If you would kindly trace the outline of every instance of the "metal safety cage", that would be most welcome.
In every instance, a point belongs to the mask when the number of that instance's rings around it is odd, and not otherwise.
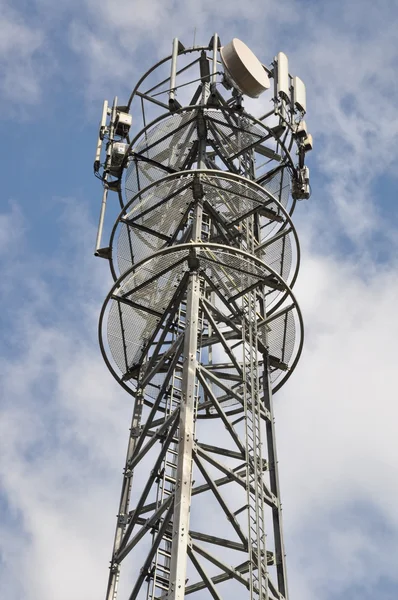
[[[293,131],[282,124],[272,126],[262,122],[245,112],[242,107],[234,108],[228,106],[214,107],[196,105],[182,108],[173,113],[162,114],[137,134],[130,144],[127,151],[124,165],[127,169],[124,186],[125,200],[121,194],[120,202],[128,202],[133,194],[167,173],[172,173],[191,168],[197,156],[199,126],[206,138],[207,147],[204,159],[207,169],[216,168],[240,175],[248,176],[276,193],[278,188],[275,184],[275,177],[279,174],[280,196],[279,200],[285,205],[289,204],[289,213],[293,212],[295,203],[290,194],[290,174],[295,172],[295,168],[290,146],[293,139]],[[285,169],[289,175],[281,185],[280,179]]]
[[[298,274],[300,252],[298,237],[290,216],[275,194],[246,178],[214,170],[196,170],[181,172],[161,178],[135,194],[124,207],[116,221],[109,242],[112,274],[115,280],[131,266],[160,249],[186,241],[190,238],[192,227],[192,209],[199,200],[211,217],[212,226],[208,232],[208,241],[238,247],[242,245],[245,223],[248,216],[256,216],[258,223],[258,232],[254,242],[255,255],[277,271],[291,288],[294,284]],[[200,197],[196,198],[199,185]]]
[[[179,322],[181,307],[186,301],[188,276],[193,250],[202,282],[201,294],[207,319],[199,341],[204,356],[212,349],[211,369],[226,379],[218,391],[229,407],[233,399],[225,389],[241,358],[245,327],[254,325],[242,322],[241,299],[253,290],[265,305],[269,297],[283,297],[271,310],[256,313],[256,328],[257,342],[264,353],[268,347],[271,380],[276,392],[291,374],[299,359],[303,342],[303,327],[301,314],[293,293],[278,273],[262,261],[244,251],[210,243],[197,245],[192,243],[172,246],[159,251],[127,270],[116,282],[105,302],[100,317],[99,335],[105,361],[116,379],[134,394],[138,387],[143,388],[142,379],[149,382],[144,402],[151,404],[164,382],[166,366],[178,349],[174,339],[177,331],[182,337],[186,329]],[[213,415],[204,406],[198,405],[199,416]],[[148,374],[155,379],[147,379]]]

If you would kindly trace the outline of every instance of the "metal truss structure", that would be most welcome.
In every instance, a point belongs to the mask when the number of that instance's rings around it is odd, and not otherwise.
[[[228,83],[219,57],[220,41],[215,34],[207,47],[185,48],[174,39],[172,55],[157,64],[140,79],[126,106],[105,103],[94,169],[105,185],[95,254],[108,259],[115,282],[101,310],[99,333],[103,358],[116,380],[135,399],[106,598],[163,599],[240,597],[252,600],[283,600],[288,598],[272,396],[286,382],[298,362],[303,342],[303,321],[292,289],[299,270],[299,243],[291,217],[298,197],[307,197],[303,173],[307,139],[301,135],[304,109],[296,104],[291,76],[291,99],[275,91],[271,94],[272,110],[257,119],[244,110],[242,94]],[[111,231],[109,245],[101,246],[108,193],[118,195],[121,210]],[[277,59],[267,71],[276,80]],[[132,127],[130,115],[143,119]]]

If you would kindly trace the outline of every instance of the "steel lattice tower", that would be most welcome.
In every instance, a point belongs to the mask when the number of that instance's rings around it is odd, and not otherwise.
[[[259,600],[286,599],[287,588],[272,396],[284,384],[298,363],[303,341],[302,318],[292,290],[299,270],[299,242],[291,218],[297,199],[309,197],[308,168],[304,166],[305,152],[313,147],[303,119],[306,108],[304,82],[289,75],[286,55],[280,52],[267,69],[237,39],[222,48],[216,33],[206,47],[185,48],[175,38],[171,55],[155,65],[140,79],[126,106],[104,104],[94,169],[104,188],[95,254],[108,259],[115,282],[102,308],[99,327],[100,344],[104,359],[115,379],[133,398],[133,412],[106,599],[181,599],[186,596]],[[270,78],[275,86],[263,96],[272,108],[257,120],[243,106],[244,96],[258,96]],[[109,245],[102,246],[108,194],[120,201],[120,213],[110,233]],[[263,72],[253,76],[255,60]]]

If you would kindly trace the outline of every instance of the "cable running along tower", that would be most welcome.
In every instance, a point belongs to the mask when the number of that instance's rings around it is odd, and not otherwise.
[[[94,167],[104,186],[95,254],[108,260],[114,282],[101,311],[99,329],[100,345],[106,364],[117,381],[133,398],[133,410],[106,599],[179,600],[186,598],[246,598],[250,600],[282,600],[288,597],[272,398],[290,376],[299,359],[303,338],[302,318],[292,290],[299,270],[299,242],[291,218],[297,199],[309,198],[309,172],[303,161],[313,142],[303,119],[306,111],[305,87],[302,80],[289,74],[287,57],[281,51],[267,68],[238,38],[223,46],[215,33],[208,46],[187,48],[174,38],[171,55],[153,66],[137,83],[126,105],[104,103]],[[119,214],[112,225],[116,199],[120,204]],[[247,108],[262,116],[252,117]]]

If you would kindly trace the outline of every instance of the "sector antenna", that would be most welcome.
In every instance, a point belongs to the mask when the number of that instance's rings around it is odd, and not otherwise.
[[[113,282],[100,313],[99,336],[102,355],[112,375],[132,400],[133,410],[105,600],[128,599],[162,600],[244,598],[251,600],[286,600],[288,595],[272,396],[286,383],[298,363],[303,343],[303,321],[293,290],[299,270],[300,248],[292,217],[297,201],[310,197],[309,172],[304,160],[313,143],[305,122],[306,98],[304,81],[289,73],[287,56],[280,51],[267,67],[242,41],[235,38],[223,47],[216,33],[207,45],[188,48],[174,38],[171,54],[150,68],[140,79],[125,104],[104,102],[93,171],[104,185],[94,254],[108,261]],[[248,101],[256,116],[245,110]]]

